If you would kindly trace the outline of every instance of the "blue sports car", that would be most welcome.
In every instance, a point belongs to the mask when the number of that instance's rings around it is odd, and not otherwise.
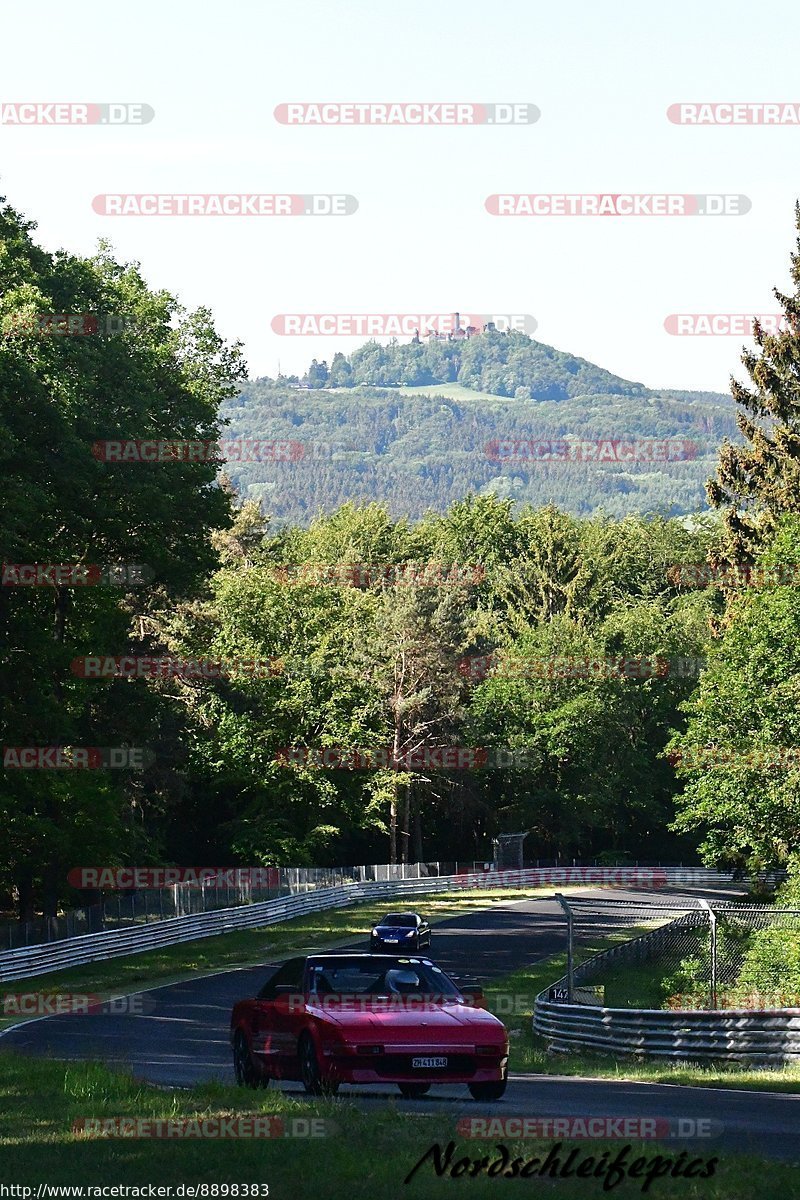
[[[431,925],[416,912],[398,912],[386,915],[371,931],[370,947],[372,952],[379,952],[383,950],[394,953],[409,950],[417,951],[431,945]]]

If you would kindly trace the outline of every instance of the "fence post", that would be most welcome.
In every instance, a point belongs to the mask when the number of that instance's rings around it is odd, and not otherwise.
[[[568,1003],[573,1003],[574,989],[574,965],[573,942],[573,913],[563,894],[556,893],[555,897],[566,915],[567,921],[567,983]]]
[[[710,1007],[713,1011],[717,1009],[717,978],[718,974],[717,963],[717,921],[716,916],[708,901],[700,900],[700,905],[708,910],[710,934]]]

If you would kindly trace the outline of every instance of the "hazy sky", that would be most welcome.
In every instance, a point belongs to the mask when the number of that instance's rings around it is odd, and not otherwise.
[[[139,101],[155,108],[155,119],[144,127],[0,127],[0,192],[39,224],[39,239],[48,247],[91,253],[99,236],[110,238],[122,258],[139,260],[151,285],[174,290],[187,305],[209,304],[225,337],[243,339],[252,375],[303,370],[311,359],[354,348],[362,339],[278,337],[270,331],[272,316],[286,312],[460,312],[533,314],[539,339],[649,385],[724,390],[738,363],[741,337],[670,337],[662,324],[669,313],[774,312],[771,286],[787,287],[795,199],[800,193],[800,126],[686,127],[669,123],[665,110],[677,101],[800,101],[798,58],[800,9],[795,0],[774,0],[763,12],[741,0],[644,4],[639,0],[557,4],[515,0],[496,6],[473,0],[450,4],[306,0],[205,4],[183,0],[140,0],[134,5],[2,4],[1,101]],[[527,101],[542,110],[538,123],[508,127],[297,127],[276,123],[272,110],[283,101]],[[100,217],[91,208],[96,193],[239,192],[349,193],[360,201],[357,214],[338,218],[206,217]],[[736,217],[492,217],[484,210],[486,196],[496,193],[743,193],[753,200],[749,215]]]

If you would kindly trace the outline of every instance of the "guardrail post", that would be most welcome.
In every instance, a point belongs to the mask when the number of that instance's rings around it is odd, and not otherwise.
[[[566,915],[567,921],[567,987],[568,1003],[573,1003],[574,993],[574,968],[573,935],[574,927],[572,911],[563,894],[556,893],[555,897]]]
[[[717,1010],[718,965],[717,960],[717,921],[715,913],[708,901],[700,899],[698,904],[707,910],[710,930],[710,1009]]]

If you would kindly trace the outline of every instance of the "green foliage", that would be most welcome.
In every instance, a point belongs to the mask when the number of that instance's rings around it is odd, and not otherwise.
[[[800,841],[800,764],[790,756],[800,745],[800,588],[789,585],[744,588],[730,596],[723,635],[710,651],[706,669],[696,690],[683,707],[688,719],[686,733],[674,739],[669,748],[686,756],[678,772],[688,782],[679,800],[678,830],[703,830],[701,850],[707,861],[746,864],[751,867],[785,863]],[[799,518],[787,517],[758,561],[767,566],[783,563],[790,572],[800,561]]]
[[[470,497],[420,522],[394,521],[380,505],[347,505],[308,526],[274,532],[245,504],[229,532],[216,538],[225,556],[205,603],[181,606],[165,620],[161,636],[178,657],[280,659],[284,669],[273,677],[212,681],[203,688],[178,684],[191,726],[187,804],[208,825],[214,811],[219,839],[247,861],[293,863],[385,860],[396,849],[412,858],[486,858],[496,832],[528,827],[530,856],[592,855],[612,847],[640,859],[686,852],[663,828],[672,817],[673,771],[660,755],[694,678],[675,675],[637,679],[471,678],[458,668],[462,658],[499,651],[512,657],[702,658],[707,637],[707,600],[679,593],[670,581],[670,564],[702,557],[708,533],[658,518],[581,521],[550,507],[537,511],[489,496]],[[512,769],[480,772],[320,770],[301,764],[289,770],[275,761],[279,750],[292,745],[412,749],[419,744],[510,747],[528,756]],[[480,564],[484,575],[467,587],[392,586],[376,574],[354,587],[280,582],[280,568],[355,563],[380,565],[409,563]]]
[[[800,928],[788,929],[775,925],[755,932],[751,937],[738,982],[739,990],[763,993],[776,993],[790,999],[789,1003],[794,1007],[800,1006]]]
[[[230,516],[229,494],[215,484],[215,462],[108,463],[93,454],[93,443],[109,439],[180,438],[215,441],[219,435],[218,406],[235,392],[244,372],[238,349],[220,341],[206,309],[187,314],[168,293],[149,290],[136,265],[116,263],[106,245],[91,259],[41,250],[32,239],[33,226],[0,200],[0,458],[7,498],[0,512],[0,542],[5,562],[43,564],[145,564],[155,579],[154,587],[0,587],[0,723],[3,746],[145,746],[157,754],[160,766],[140,778],[124,772],[4,771],[0,803],[0,884],[15,891],[23,913],[37,894],[48,913],[53,913],[69,869],[82,863],[119,861],[124,854],[138,857],[157,840],[158,824],[173,787],[179,715],[141,681],[123,687],[87,682],[70,669],[72,659],[96,652],[117,654],[151,645],[147,633],[153,610],[197,589],[216,561],[209,532],[225,526]],[[38,331],[41,314],[95,314],[101,331],[84,337]],[[106,336],[106,317],[112,317],[117,332]]]

